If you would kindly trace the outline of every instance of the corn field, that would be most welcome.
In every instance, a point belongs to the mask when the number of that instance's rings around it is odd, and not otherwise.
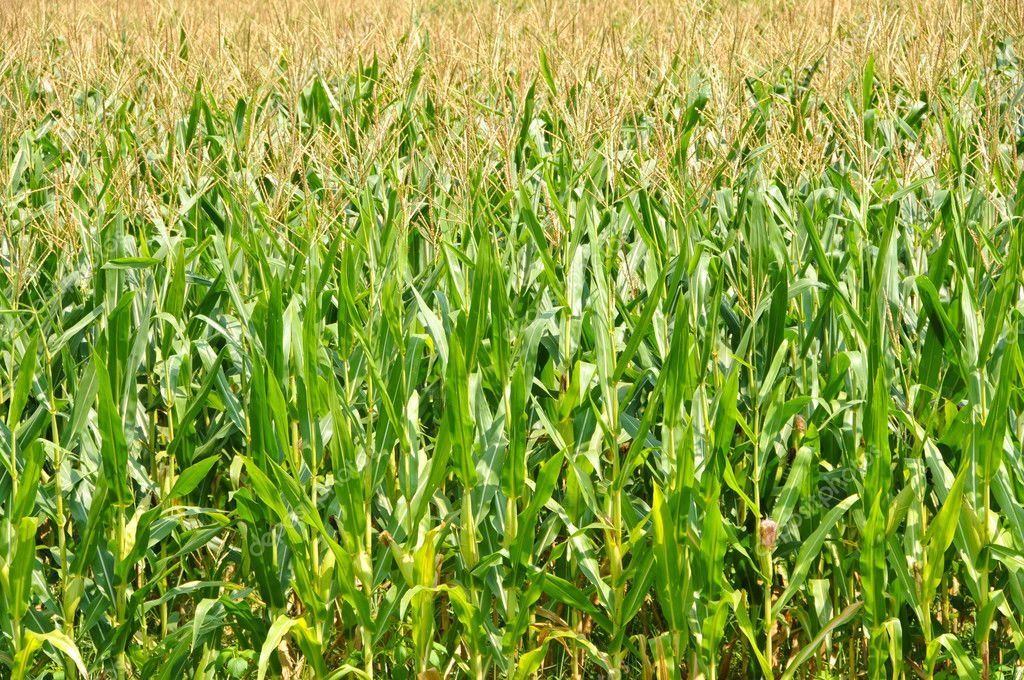
[[[1024,675],[1024,10],[1018,2],[845,0],[610,0],[439,0],[70,2],[0,2],[0,626],[0,677],[65,679],[386,678],[1021,679]]]

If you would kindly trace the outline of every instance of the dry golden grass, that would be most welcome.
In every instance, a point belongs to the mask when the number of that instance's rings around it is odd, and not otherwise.
[[[912,91],[930,91],[956,64],[987,59],[994,47],[992,36],[1024,36],[1024,4],[1013,0],[964,1],[834,0],[612,1],[574,0],[499,2],[480,0],[352,1],[296,0],[241,2],[234,0],[76,0],[54,4],[45,0],[5,0],[0,11],[0,37],[6,46],[2,65],[27,64],[52,72],[55,89],[83,82],[130,83],[148,68],[161,76],[155,84],[165,97],[188,96],[200,74],[214,90],[245,91],[278,77],[300,89],[312,71],[346,70],[373,53],[402,62],[422,41],[431,41],[427,72],[433,85],[454,96],[474,81],[502,81],[509,72],[536,72],[538,50],[544,46],[561,82],[591,82],[594,72],[603,75],[604,85],[590,92],[596,101],[607,105],[607,98],[627,99],[647,91],[676,59],[715,77],[714,100],[723,106],[743,93],[743,78],[771,75],[783,69],[798,71],[821,58],[824,62],[813,83],[822,92],[836,92],[874,56],[878,77],[896,80]],[[55,41],[62,42],[61,59],[53,59]],[[187,36],[188,54],[182,59],[181,35]]]
[[[560,96],[539,95],[566,123],[565,140],[582,149],[599,140],[611,144],[644,106],[658,97],[662,110],[677,107],[698,87],[709,96],[703,135],[724,154],[742,135],[750,114],[752,83],[798,82],[812,73],[806,84],[818,102],[794,129],[787,117],[771,115],[763,135],[762,163],[770,171],[794,178],[819,170],[829,159],[829,139],[858,143],[858,116],[821,121],[822,109],[843,113],[843,97],[855,93],[870,56],[881,86],[876,106],[883,115],[891,106],[884,98],[895,90],[935,97],[957,69],[974,74],[991,62],[999,38],[1024,36],[1024,3],[1008,0],[982,2],[869,0],[680,0],[542,1],[432,0],[329,2],[325,0],[140,0],[49,2],[45,0],[0,1],[0,102],[0,142],[12,157],[18,140],[54,112],[71,112],[85,92],[101,93],[108,106],[131,100],[136,123],[133,132],[154,149],[188,110],[199,82],[205,95],[227,107],[241,97],[253,102],[270,92],[293,103],[315,75],[344,76],[375,57],[381,61],[381,81],[399,90],[417,67],[423,70],[422,88],[446,109],[428,142],[434,160],[458,178],[507,156],[516,132],[514,105],[538,76],[542,49],[550,63]],[[394,142],[389,115],[381,115],[352,146],[325,132],[300,141],[298,127],[271,125],[262,131],[276,153],[269,160],[265,149],[251,148],[249,164],[286,179],[308,154],[341,160],[365,175]],[[67,115],[53,121],[68,148],[95,148],[101,138],[118,136],[104,116],[86,123]],[[652,128],[647,150],[660,178],[678,141],[674,115],[644,121]],[[75,220],[60,212],[41,229],[58,250],[77,241]],[[115,177],[132,211],[153,212],[158,201],[139,190],[127,190],[133,169],[126,165]],[[696,191],[721,169],[717,160],[692,169]],[[37,84],[46,96],[30,96],[18,74]],[[988,130],[998,130],[1006,121],[987,120]]]
[[[8,92],[0,116],[3,138],[14,141],[52,107],[68,111],[84,89],[95,88],[113,102],[126,92],[165,130],[188,107],[198,80],[217,101],[231,101],[271,89],[293,99],[316,73],[345,73],[377,55],[386,65],[385,78],[404,83],[423,55],[424,83],[436,100],[485,124],[494,134],[483,146],[498,144],[510,113],[494,100],[481,101],[481,94],[509,87],[521,97],[538,70],[538,53],[544,48],[561,90],[580,85],[568,131],[582,141],[619,130],[636,106],[657,91],[678,86],[685,78],[666,79],[668,72],[691,71],[709,91],[714,133],[722,140],[734,140],[748,115],[749,79],[772,83],[787,71],[797,78],[817,63],[810,85],[818,97],[836,101],[860,75],[869,56],[874,57],[876,77],[912,92],[933,93],[957,66],[988,63],[995,48],[993,37],[1024,36],[1024,3],[1008,0],[986,2],[867,0],[670,1],[658,0],[600,2],[576,0],[501,2],[470,0],[328,2],[312,0],[238,2],[230,0],[78,0],[56,4],[44,0],[5,0],[0,10],[1,74],[23,69],[37,75],[51,96],[30,104],[16,88]],[[823,140],[781,123],[769,129],[766,163],[798,173],[822,160]],[[474,155],[466,139],[438,152],[456,162]],[[99,134],[103,125],[69,126],[68,134]],[[669,130],[655,132],[655,140],[674,137]]]

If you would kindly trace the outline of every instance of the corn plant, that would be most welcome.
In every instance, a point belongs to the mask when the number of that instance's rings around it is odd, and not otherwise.
[[[1024,72],[1017,54],[1024,16],[993,1],[962,12],[963,33],[947,36],[926,15],[903,14],[889,53],[833,65],[885,12],[868,2],[866,25],[852,15],[797,14],[833,41],[781,61],[744,39],[726,55],[688,53],[655,27],[584,17],[584,50],[561,49],[533,5],[504,17],[479,3],[480,25],[444,24],[467,8],[416,4],[408,27],[385,8],[381,40],[334,61],[331,32],[365,30],[321,10],[302,19],[281,8],[286,33],[252,33],[235,8],[216,7],[234,22],[213,36],[203,10],[183,0],[172,13],[146,7],[107,26],[81,8],[31,13],[42,29],[4,23],[16,45],[0,66],[0,499],[0,665],[10,678],[782,678],[1013,678],[1024,670],[1024,288]],[[939,36],[942,55],[976,43],[918,88],[888,58],[923,34]],[[707,30],[756,9],[727,3],[693,12]],[[472,37],[489,47],[466,62],[455,60]],[[518,68],[484,65],[485,52]],[[950,7],[927,0],[939,22]]]

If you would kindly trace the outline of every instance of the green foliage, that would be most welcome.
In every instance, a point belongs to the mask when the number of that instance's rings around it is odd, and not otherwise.
[[[161,112],[141,80],[114,91],[81,92],[77,109],[56,114],[30,65],[4,69],[0,98],[39,97],[24,135],[0,134],[0,152],[10,171],[3,193],[0,240],[0,661],[14,677],[320,678],[561,677],[993,677],[1023,663],[1024,519],[1021,182],[1021,74],[1008,42],[993,66],[953,71],[929,99],[882,80],[869,61],[845,98],[819,97],[806,81],[751,82],[743,136],[726,140],[713,135],[723,114],[709,104],[710,77],[677,67],[612,130],[577,136],[570,84],[541,50],[534,80],[480,87],[472,95],[506,127],[492,132],[441,96],[419,68],[389,71],[376,60],[355,72],[315,74],[295,93],[285,84],[227,99],[197,81],[184,110]],[[825,150],[819,172],[763,164],[768,119],[793,117],[793,133]],[[57,218],[75,224],[76,240],[62,248],[44,237]],[[451,153],[471,160],[455,173]]]

